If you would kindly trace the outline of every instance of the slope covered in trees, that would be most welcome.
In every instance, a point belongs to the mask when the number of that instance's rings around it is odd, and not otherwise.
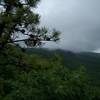
[[[98,53],[89,52],[85,52],[75,53],[70,51],[60,50],[61,49],[56,50],[42,49],[42,48],[40,49],[36,48],[38,49],[34,48],[36,49],[31,49],[27,48],[26,51],[28,54],[34,54],[32,53],[37,54],[38,54],[44,57],[49,58],[53,56],[54,55],[59,55],[61,57],[63,66],[66,66],[71,69],[75,69],[80,66],[84,66],[86,69],[90,79],[92,81],[93,85],[99,85],[100,87],[100,80],[99,82],[100,74],[100,54]]]
[[[3,50],[7,53],[3,54],[4,53],[0,54],[0,98],[2,100],[52,100],[67,100],[65,99],[72,100],[99,100],[100,98],[100,94],[99,87],[90,85],[90,83],[88,79],[88,76],[84,67],[80,67],[76,69],[72,70],[68,69],[68,67],[62,65],[62,62],[60,57],[56,55],[48,59],[44,57],[33,53],[34,54],[29,55],[25,53],[23,53],[21,49],[14,46],[9,45]],[[7,63],[6,64],[6,65],[3,64]],[[6,55],[6,59],[5,57]]]

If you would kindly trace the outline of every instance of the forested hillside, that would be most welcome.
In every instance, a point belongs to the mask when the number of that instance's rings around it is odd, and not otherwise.
[[[45,57],[49,58],[55,55],[59,55],[60,56],[62,60],[62,64],[65,66],[66,66],[71,69],[75,69],[79,67],[80,66],[84,66],[86,68],[87,72],[90,77],[91,80],[93,80],[92,83],[98,85],[100,85],[99,76],[100,78],[100,54],[98,53],[89,52],[85,52],[75,53],[70,51],[57,49],[58,50],[41,49],[43,48],[39,49],[37,47],[37,49],[35,48],[33,49],[26,49],[26,52],[29,54],[38,54],[44,57]]]
[[[0,55],[0,99],[3,100],[67,100],[65,99],[72,100],[99,100],[100,98],[100,93],[99,86],[94,85],[94,87],[91,82],[88,78],[88,75],[86,71],[85,67],[81,66],[76,66],[79,68],[74,68],[74,70],[71,70],[67,67],[69,66],[63,66],[62,62],[62,58],[56,54],[51,57],[49,55],[48,59],[47,56],[45,57],[40,54],[38,54],[30,52],[30,55],[26,53],[25,52],[25,51],[20,48],[15,46],[7,45],[6,47]],[[34,51],[34,49],[31,50]]]

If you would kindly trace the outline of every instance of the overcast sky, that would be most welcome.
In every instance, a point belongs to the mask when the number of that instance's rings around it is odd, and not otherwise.
[[[79,51],[91,51],[98,50],[99,52],[100,46],[100,0],[42,0],[38,7],[38,12],[40,13],[41,17],[41,24],[42,26],[46,26],[50,28],[55,28],[61,31],[62,32],[61,39],[58,44],[50,43],[52,44],[47,44],[48,47],[53,48],[60,48],[68,50]]]

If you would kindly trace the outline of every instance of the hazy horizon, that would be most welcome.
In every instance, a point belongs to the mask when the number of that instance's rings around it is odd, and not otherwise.
[[[100,0],[63,0],[63,3],[62,0],[41,0],[41,4],[40,2],[39,5],[37,9],[41,17],[41,25],[50,28],[50,29],[55,28],[62,32],[61,38],[59,42],[60,43],[54,44],[56,43],[48,43],[46,46],[46,47],[51,48],[59,48],[67,50],[76,51],[76,52],[85,51],[100,51],[100,10],[99,10],[100,8],[99,3],[100,5]]]

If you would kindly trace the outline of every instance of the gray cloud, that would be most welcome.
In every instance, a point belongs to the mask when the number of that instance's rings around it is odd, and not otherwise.
[[[40,13],[41,17],[41,24],[44,26],[46,26],[51,28],[55,28],[61,31],[62,33],[60,42],[58,44],[52,43],[48,44],[47,46],[52,48],[56,47],[65,49],[69,50],[80,51],[92,51],[100,48],[100,0],[42,0],[42,1],[39,6],[37,10]]]

